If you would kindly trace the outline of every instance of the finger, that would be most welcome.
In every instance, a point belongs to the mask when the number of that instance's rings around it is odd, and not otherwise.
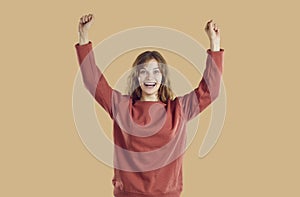
[[[218,28],[217,24],[214,24],[214,30],[216,31]]]
[[[88,15],[85,15],[84,20],[85,23],[89,22],[88,21]]]
[[[91,14],[91,21],[95,19],[93,18],[95,18],[93,14]]]
[[[87,22],[90,22],[92,19],[92,14],[89,14],[87,17]]]
[[[89,16],[89,21],[92,21],[93,19],[93,15],[91,13]]]
[[[217,25],[218,24],[214,23],[212,25],[212,30],[215,31],[216,31],[217,27]]]
[[[89,22],[88,15],[86,15],[85,18],[85,23]]]
[[[213,20],[214,19],[210,20],[208,24],[209,28],[213,28],[213,23],[214,25]]]
[[[205,30],[208,30],[209,29],[209,25],[212,21],[213,20],[209,20],[206,24],[205,26]]]
[[[217,25],[216,27],[216,28],[219,33],[220,29]]]

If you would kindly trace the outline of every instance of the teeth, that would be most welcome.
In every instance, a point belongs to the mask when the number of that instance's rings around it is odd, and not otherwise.
[[[147,86],[155,86],[157,84],[154,82],[145,82],[144,85]]]

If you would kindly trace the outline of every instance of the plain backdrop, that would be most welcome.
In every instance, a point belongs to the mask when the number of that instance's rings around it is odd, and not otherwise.
[[[79,68],[74,46],[78,41],[77,27],[80,16],[89,13],[95,14],[96,19],[89,36],[95,45],[113,34],[129,28],[152,25],[173,28],[185,33],[208,48],[209,43],[204,31],[204,25],[209,19],[213,19],[218,23],[221,30],[221,45],[225,50],[225,64],[223,80],[225,84],[227,97],[227,107],[225,123],[218,142],[211,152],[203,159],[198,158],[198,151],[208,126],[211,112],[210,108],[203,112],[200,117],[201,126],[185,155],[184,162],[184,188],[183,197],[211,197],[230,196],[234,197],[271,196],[300,196],[299,184],[300,180],[299,109],[299,47],[298,8],[295,1],[233,1],[199,1],[193,0],[181,1],[167,0],[85,1],[46,1],[29,0],[25,1],[7,1],[1,7],[1,29],[0,33],[1,67],[0,77],[1,95],[0,153],[1,157],[0,170],[0,196],[14,197],[21,196],[40,197],[55,196],[89,197],[112,196],[112,181],[113,169],[97,160],[86,148],[80,139],[75,126],[72,109],[72,95],[74,79]],[[123,55],[114,62],[105,73],[112,86],[121,74],[118,65],[129,66],[139,51],[133,51]],[[181,57],[166,53],[172,64],[176,64],[193,86],[197,85],[201,76],[185,68],[190,66]],[[111,138],[111,121],[101,108],[97,106],[97,112],[100,122],[104,122],[107,136]]]

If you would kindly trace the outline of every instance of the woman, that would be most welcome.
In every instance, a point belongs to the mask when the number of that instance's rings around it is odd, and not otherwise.
[[[108,113],[113,120],[114,128],[113,134],[115,147],[114,158],[114,177],[112,181],[114,188],[114,195],[117,197],[179,197],[182,190],[182,161],[185,148],[186,130],[186,123],[206,108],[218,96],[220,84],[223,62],[223,49],[220,49],[220,32],[216,24],[211,19],[206,25],[205,29],[210,41],[210,49],[206,50],[208,54],[206,68],[198,87],[193,90],[188,94],[174,98],[170,85],[168,74],[168,68],[165,60],[159,52],[155,51],[146,51],[138,56],[134,62],[133,67],[129,79],[129,91],[128,95],[123,95],[119,92],[111,88],[102,74],[96,65],[92,48],[92,44],[88,38],[88,32],[94,20],[94,16],[90,14],[81,17],[79,24],[79,42],[75,45],[82,74],[84,83],[89,92],[93,95],[95,99]]]

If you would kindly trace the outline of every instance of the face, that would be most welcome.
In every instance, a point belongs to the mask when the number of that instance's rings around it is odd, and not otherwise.
[[[159,88],[161,84],[162,80],[162,74],[159,68],[158,62],[154,59],[151,59],[143,65],[143,67],[139,70],[138,81],[139,79],[139,84],[142,90],[142,94],[145,96],[156,96]]]

